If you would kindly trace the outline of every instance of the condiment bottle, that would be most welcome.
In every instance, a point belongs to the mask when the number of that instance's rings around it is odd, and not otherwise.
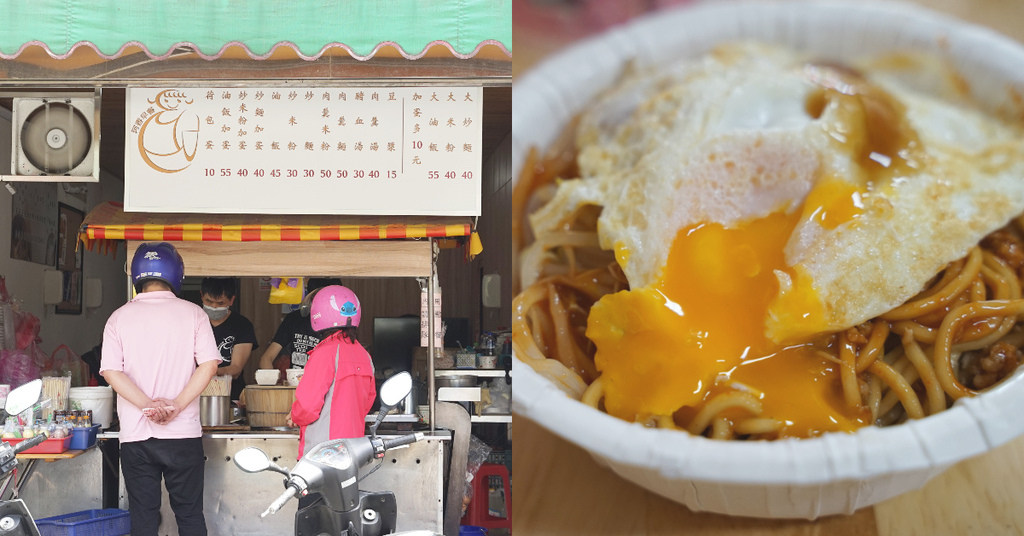
[[[2,437],[6,439],[20,438],[20,433],[17,421],[17,417],[10,416],[6,419],[2,433]]]
[[[496,343],[494,334],[490,332],[485,332],[481,338],[481,344],[480,355],[484,355],[489,356],[496,355]]]

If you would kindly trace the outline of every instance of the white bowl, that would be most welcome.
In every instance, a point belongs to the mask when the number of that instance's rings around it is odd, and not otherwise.
[[[280,378],[280,370],[276,369],[258,369],[255,373],[255,379],[258,385],[264,386],[277,384]]]
[[[808,518],[853,511],[919,487],[956,462],[987,451],[1024,433],[1024,423],[1017,408],[1024,407],[1023,369],[997,387],[977,397],[961,400],[945,412],[906,424],[884,428],[869,427],[852,434],[828,434],[820,438],[766,442],[720,442],[675,431],[651,429],[614,418],[570,398],[528,366],[515,359],[512,369],[517,381],[512,410],[589,451],[600,462],[624,478],[697,511],[761,517]],[[610,84],[628,59],[648,64],[684,56],[698,56],[719,43],[748,38],[815,52],[817,57],[840,60],[907,48],[940,51],[969,83],[973,99],[991,111],[1012,106],[1009,87],[1024,88],[1024,46],[991,31],[919,8],[891,2],[873,2],[712,3],[655,14],[582,42],[550,58],[515,82],[513,116],[513,177],[517,178],[530,147],[547,148],[595,94]]]

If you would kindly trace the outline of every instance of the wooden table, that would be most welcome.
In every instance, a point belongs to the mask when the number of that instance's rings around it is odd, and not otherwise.
[[[83,450],[70,450],[60,453],[20,453],[16,455],[16,459],[35,460],[42,460],[48,462],[56,461],[57,460],[74,458],[84,453],[87,449]]]
[[[1019,504],[1024,498],[1024,437],[984,455],[962,462],[929,482],[925,487],[847,516],[834,516],[813,521],[761,520],[696,513],[622,479],[599,465],[585,452],[528,420],[514,415],[516,429],[515,447],[513,524],[515,533],[534,536],[552,534],[627,535],[682,534],[730,536],[735,535],[813,535],[836,536],[971,535],[1024,534],[1024,509]],[[585,17],[563,16],[568,25],[565,31],[552,31],[550,23],[539,31],[524,26],[525,0],[515,0],[513,31],[515,45],[514,76],[522,73],[539,59],[586,33],[579,21]],[[921,4],[994,29],[1024,42],[1024,2],[1005,0],[917,0]],[[680,3],[676,0],[617,0],[618,15],[660,3]],[[608,18],[589,14],[589,20],[608,23]],[[589,0],[580,4],[597,5],[604,0]]]
[[[14,497],[17,497],[25,484],[29,480],[33,473],[37,462],[41,460],[47,462],[53,462],[59,460],[75,458],[96,447],[95,444],[86,449],[79,449],[69,450],[59,453],[20,453],[15,455],[18,460],[25,460],[24,466],[17,474],[13,471],[7,474],[0,483],[0,498],[5,497],[12,482],[14,485]]]
[[[1024,509],[1018,504],[1024,497],[1024,437],[984,455],[960,463],[929,482],[925,487],[847,516],[834,516],[812,521],[766,520],[693,513],[685,507],[630,483],[597,464],[587,452],[563,440],[525,418],[514,416],[516,431],[513,471],[513,533],[533,535],[577,534],[600,535],[637,535],[673,534],[685,528],[685,534],[727,536],[754,535],[896,536],[911,535],[971,535],[1024,534]]]

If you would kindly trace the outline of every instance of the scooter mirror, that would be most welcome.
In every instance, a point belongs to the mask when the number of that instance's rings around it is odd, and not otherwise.
[[[380,394],[382,404],[389,407],[394,407],[404,399],[410,392],[412,388],[412,379],[409,372],[404,371],[390,377],[381,387]]]
[[[5,411],[10,415],[14,415],[19,414],[30,408],[38,402],[42,389],[42,380],[38,379],[29,382],[11,391],[8,395],[5,405]]]
[[[235,465],[245,472],[251,473],[255,473],[267,470],[271,468],[271,463],[268,457],[263,451],[256,447],[248,447],[236,453],[234,459]]]

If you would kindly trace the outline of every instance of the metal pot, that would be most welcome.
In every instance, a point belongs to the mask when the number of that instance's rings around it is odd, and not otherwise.
[[[478,377],[471,375],[453,375],[451,376],[442,376],[435,378],[435,387],[475,387],[478,383]]]
[[[416,391],[415,384],[410,390],[406,397],[399,403],[398,407],[401,414],[407,415],[411,415],[415,414],[417,410]]]
[[[200,418],[202,426],[222,426],[230,424],[232,416],[232,409],[230,396],[200,396]]]

